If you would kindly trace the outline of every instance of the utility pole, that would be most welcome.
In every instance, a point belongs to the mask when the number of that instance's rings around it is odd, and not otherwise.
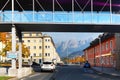
[[[101,47],[102,49],[101,44],[101,37],[99,37],[99,41],[100,49],[100,59],[101,71],[103,71],[103,63],[102,58],[102,54]]]
[[[115,33],[116,45],[116,69],[119,70],[120,70],[120,33]]]

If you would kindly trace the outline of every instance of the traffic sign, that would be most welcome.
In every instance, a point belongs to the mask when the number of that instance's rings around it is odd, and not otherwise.
[[[17,53],[13,52],[8,52],[7,54],[7,58],[17,58]]]

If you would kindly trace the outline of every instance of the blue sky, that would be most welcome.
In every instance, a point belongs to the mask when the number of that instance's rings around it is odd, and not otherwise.
[[[47,34],[51,36],[53,39],[55,43],[63,41],[65,41],[73,39],[78,40],[76,41],[83,40],[87,40],[91,38],[95,39],[95,38],[99,37],[97,36],[103,33],[98,33],[84,32],[43,32],[43,34]]]

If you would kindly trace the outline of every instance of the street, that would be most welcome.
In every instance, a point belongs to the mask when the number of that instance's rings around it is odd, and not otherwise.
[[[104,73],[97,72],[91,69],[87,72],[84,72],[83,68],[79,66],[70,65],[66,66],[68,65],[64,66],[61,66],[57,67],[56,71],[54,73],[50,72],[36,72],[35,74],[22,79],[20,80],[119,80],[120,78],[120,77],[111,76],[107,74],[102,74]]]

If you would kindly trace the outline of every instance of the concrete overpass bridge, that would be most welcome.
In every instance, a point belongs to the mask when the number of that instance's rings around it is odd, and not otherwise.
[[[16,51],[16,33],[19,38],[19,43],[20,41],[19,48],[19,68],[21,68],[22,61],[21,57],[22,49],[21,50],[22,37],[21,32],[31,31],[50,32],[120,32],[120,1],[118,0],[1,0],[0,5],[0,31],[3,32],[12,32],[12,52],[15,53]],[[12,69],[16,69],[15,63],[16,65],[15,59],[13,59],[12,62]]]
[[[120,18],[120,1],[116,0],[74,0],[32,0],[1,0],[0,7],[0,31],[11,31],[12,23],[20,31],[32,31],[51,32],[119,32]]]

